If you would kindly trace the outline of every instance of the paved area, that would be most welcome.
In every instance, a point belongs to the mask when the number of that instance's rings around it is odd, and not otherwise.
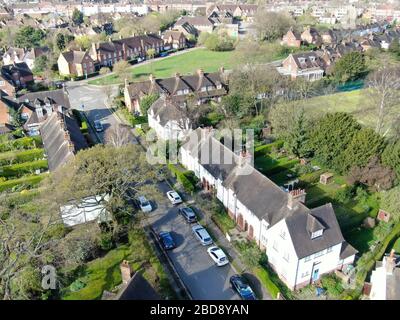
[[[170,231],[172,234],[177,244],[177,248],[167,252],[181,278],[189,290],[194,300],[236,300],[240,298],[231,288],[229,282],[229,278],[236,273],[231,264],[221,267],[217,267],[211,259],[206,251],[208,247],[201,245],[191,230],[191,225],[187,223],[178,213],[178,206],[172,206],[166,197],[165,200],[157,204],[157,209],[148,215],[148,221],[157,232],[162,231]],[[160,183],[159,186],[161,192],[164,194],[171,188],[165,183]]]

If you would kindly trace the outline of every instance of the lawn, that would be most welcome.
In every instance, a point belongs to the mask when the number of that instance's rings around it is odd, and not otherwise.
[[[394,249],[396,253],[400,254],[400,238],[398,239],[397,239],[393,246],[393,250]]]
[[[74,280],[86,284],[85,287],[77,291],[72,291],[70,287],[67,287],[62,294],[62,300],[93,300],[100,299],[104,290],[113,291],[121,282],[120,263],[124,260],[128,260],[133,270],[141,272],[143,276],[159,293],[163,297],[168,296],[173,299],[175,296],[170,286],[169,281],[161,264],[157,258],[143,231],[138,229],[130,233],[130,244],[120,245],[116,248],[110,251],[104,256],[89,262],[76,270],[77,275]]]
[[[189,52],[159,60],[157,60],[145,65],[140,65],[131,69],[133,81],[139,81],[148,78],[151,73],[157,78],[165,78],[173,76],[177,71],[181,74],[192,74],[198,69],[202,69],[206,72],[215,72],[222,66],[227,69],[233,68],[237,63],[233,58],[233,51],[219,52],[212,51],[205,49],[198,49]],[[110,75],[99,79],[89,81],[88,84],[101,85],[108,85],[122,82],[117,75]]]
[[[355,90],[346,92],[342,92],[328,95],[319,96],[304,100],[304,108],[306,112],[312,115],[319,116],[324,113],[339,112],[344,112],[352,114],[361,124],[374,128],[376,119],[374,110],[369,107],[368,99],[369,99],[365,89]],[[397,109],[400,111],[400,104]],[[298,101],[293,103],[298,104]]]

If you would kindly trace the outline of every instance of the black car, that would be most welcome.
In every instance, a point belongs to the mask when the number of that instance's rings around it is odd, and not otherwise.
[[[169,233],[171,232],[165,232],[165,231],[159,233],[159,238],[164,248],[165,249],[167,250],[174,249],[176,246],[171,234]]]
[[[255,294],[254,293],[249,285],[245,279],[241,276],[237,274],[233,275],[230,279],[230,283],[232,287],[239,295],[243,300],[256,300]]]
[[[188,207],[183,207],[185,208],[179,208],[179,212],[185,219],[188,223],[193,223],[197,221],[196,215],[192,209]]]

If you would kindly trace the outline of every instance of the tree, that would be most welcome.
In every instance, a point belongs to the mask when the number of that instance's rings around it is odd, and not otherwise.
[[[115,63],[113,67],[113,72],[121,79],[119,80],[125,81],[125,79],[128,79],[128,81],[131,77],[131,73],[129,69],[130,65],[127,61],[123,60],[121,60],[116,63]]]
[[[346,172],[352,167],[362,167],[366,166],[369,161],[372,157],[379,157],[382,152],[385,145],[384,139],[379,135],[369,128],[362,128],[357,131],[348,145],[345,149],[340,156],[340,160],[336,163],[340,164],[342,174]]]
[[[105,138],[106,144],[109,144],[115,147],[121,147],[130,143],[131,143],[134,138],[130,130],[126,125],[118,124],[110,127],[106,130],[105,134]]]
[[[347,147],[352,140],[355,134],[359,131],[361,127],[355,119],[350,115],[346,113],[328,113],[314,123],[311,129],[310,136],[309,145],[314,154],[316,159],[323,165],[331,168],[340,170],[342,166],[340,162],[340,155]]]
[[[400,218],[400,186],[397,186],[387,191],[383,191],[380,193],[381,199],[381,205],[382,209],[386,210],[386,211],[391,213],[391,217],[397,222]]]
[[[400,46],[399,37],[395,37],[392,41],[390,45],[388,50],[397,57],[400,57]]]
[[[56,48],[57,46],[58,50],[63,51],[72,40],[74,40],[74,37],[71,35],[69,35],[61,33],[57,33],[55,41],[56,44]]]
[[[262,40],[272,41],[280,38],[288,31],[290,27],[295,25],[295,22],[289,15],[281,13],[276,12],[272,12],[265,9],[260,9],[256,14],[254,18],[254,25],[259,39]]]
[[[140,103],[140,109],[141,113],[143,116],[147,116],[147,113],[152,104],[159,98],[159,95],[157,94],[150,94],[141,98]]]
[[[381,190],[387,190],[391,188],[393,184],[395,177],[395,173],[389,168],[382,165],[379,160],[378,156],[373,156],[369,161],[367,165],[363,167],[358,167],[356,166],[351,168],[348,174],[349,183],[353,184],[359,182],[371,187],[375,187],[378,191]]]
[[[100,67],[99,73],[100,75],[104,75],[109,73],[111,72],[109,68],[107,67],[102,67],[101,69]]]
[[[396,173],[398,179],[400,179],[400,140],[397,140],[397,141],[389,143],[384,150],[381,157],[382,163],[386,166],[392,168]]]
[[[335,80],[342,83],[349,81],[352,81],[357,79],[366,72],[366,68],[365,61],[363,54],[354,50],[353,52],[348,53],[343,56],[335,63],[332,73]]]
[[[18,30],[18,31],[15,36],[15,45],[20,48],[30,48],[38,46],[40,46],[41,42],[45,37],[46,36],[45,32],[40,29],[36,29],[30,26],[25,26]]]
[[[307,157],[311,154],[308,146],[309,133],[307,120],[305,116],[304,109],[300,109],[300,110],[295,120],[294,126],[290,128],[289,134],[288,136],[288,140],[286,141],[289,152],[300,158]]]
[[[44,72],[49,66],[49,61],[47,56],[46,55],[42,55],[35,59],[34,63],[34,67],[31,71],[35,74],[40,74]]]
[[[386,135],[393,127],[395,123],[395,119],[399,118],[397,110],[398,101],[400,98],[400,67],[392,67],[384,66],[368,76],[367,83],[368,104],[372,107],[373,117],[376,119],[375,130],[378,134]]]
[[[84,19],[83,21],[83,13],[79,10],[76,8],[75,8],[72,15],[72,20],[75,25],[79,25],[83,23]]]

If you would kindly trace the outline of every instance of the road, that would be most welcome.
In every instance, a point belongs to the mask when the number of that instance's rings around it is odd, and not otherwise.
[[[194,300],[236,300],[240,298],[231,288],[229,282],[229,278],[236,273],[230,264],[222,267],[217,267],[211,259],[206,251],[208,247],[202,245],[194,235],[189,224],[178,214],[178,206],[173,206],[165,196],[165,201],[157,203],[157,207],[152,213],[148,214],[148,221],[156,232],[165,231],[170,231],[176,242],[177,248],[167,252],[174,265],[179,275],[189,290]],[[159,183],[159,189],[164,195],[171,188],[165,183]]]
[[[66,86],[69,96],[71,107],[85,112],[92,125],[95,120],[101,120],[104,128],[104,131],[97,134],[103,143],[104,141],[104,133],[108,128],[119,124],[119,121],[109,108],[106,106],[107,96],[104,88],[92,86],[79,82],[67,82]],[[111,86],[111,91],[113,96],[117,95],[118,86]],[[95,135],[92,129],[90,134]]]

